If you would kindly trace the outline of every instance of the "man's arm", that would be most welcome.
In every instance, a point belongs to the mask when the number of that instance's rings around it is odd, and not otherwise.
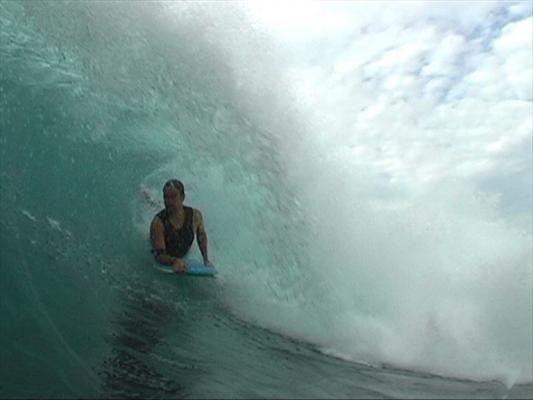
[[[206,265],[210,264],[208,253],[208,239],[206,231],[204,226],[202,214],[199,210],[195,210],[194,216],[196,229],[196,233],[197,243],[201,252],[205,266]]]
[[[169,255],[166,252],[166,247],[164,237],[164,227],[161,221],[158,217],[155,217],[151,224],[150,231],[150,235],[152,247],[152,252],[156,261],[161,264],[175,267],[176,272],[185,272],[186,268],[185,264],[183,260]]]

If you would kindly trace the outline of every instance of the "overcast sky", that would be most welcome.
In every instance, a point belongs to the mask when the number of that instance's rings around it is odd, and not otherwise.
[[[289,65],[295,92],[303,108],[312,109],[321,143],[333,149],[337,157],[356,166],[372,166],[394,183],[415,187],[452,179],[501,196],[502,208],[509,213],[531,214],[533,95],[532,78],[533,38],[532,5],[531,1],[497,2],[446,2],[442,1],[380,2],[249,2],[250,13],[291,55]]]

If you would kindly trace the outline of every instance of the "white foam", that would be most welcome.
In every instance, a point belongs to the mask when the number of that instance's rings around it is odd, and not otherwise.
[[[275,274],[293,274],[292,270],[283,268],[283,255],[279,255],[276,266],[264,266],[272,275],[253,272],[244,284],[231,283],[236,294],[234,306],[254,320],[296,337],[312,341],[328,351],[353,360],[387,364],[454,377],[484,380],[497,379],[509,385],[533,381],[533,265],[532,234],[522,216],[530,213],[531,195],[522,184],[531,178],[531,135],[524,136],[522,126],[531,131],[531,102],[522,93],[511,90],[518,84],[502,73],[503,63],[477,47],[477,41],[461,36],[452,52],[447,44],[456,34],[427,23],[415,26],[374,27],[367,40],[384,47],[383,54],[371,54],[365,65],[353,61],[352,67],[338,70],[334,61],[320,60],[320,48],[314,48],[313,64],[293,67],[294,88],[302,105],[300,126],[278,116],[275,107],[262,109],[261,120],[276,119],[275,130],[282,138],[279,143],[286,178],[301,207],[293,206],[282,217],[302,213],[305,228],[298,233],[302,246],[292,249],[306,261],[298,266],[300,282],[275,278]],[[415,56],[427,53],[430,59],[445,62],[449,95],[441,101],[436,90],[421,99],[426,77],[416,75],[416,66],[426,58]],[[365,48],[355,38],[333,60],[362,60]],[[406,59],[388,58],[387,45],[399,51],[418,37],[424,38],[415,44],[420,53],[406,55]],[[476,77],[456,68],[456,58],[466,58]],[[501,147],[502,154],[484,151],[499,138],[510,147]],[[464,24],[485,24],[479,14]],[[290,234],[272,223],[279,235]],[[530,47],[522,46],[520,51],[530,51]]]
[[[72,233],[67,229],[61,227],[61,223],[58,221],[49,217],[47,217],[47,221],[50,226],[53,229],[64,234],[68,237],[72,237]]]
[[[37,218],[32,215],[29,211],[23,209],[19,211],[29,219],[34,222],[37,222]]]

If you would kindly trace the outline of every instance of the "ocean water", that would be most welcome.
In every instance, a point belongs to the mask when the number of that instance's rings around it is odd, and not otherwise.
[[[387,206],[383,184],[371,170],[354,173],[335,161],[339,143],[314,141],[310,110],[294,102],[289,84],[294,72],[284,69],[285,54],[237,8],[224,3],[17,1],[0,1],[0,272],[1,304],[0,397],[5,398],[471,398],[532,398],[533,390],[531,230],[499,218],[492,203],[469,188],[447,187],[418,199],[409,210]],[[161,185],[173,176],[186,183],[186,204],[202,209],[210,240],[210,253],[220,272],[216,279],[180,277],[154,270],[147,239],[148,224],[161,202]],[[142,192],[150,193],[154,202],[147,202]]]

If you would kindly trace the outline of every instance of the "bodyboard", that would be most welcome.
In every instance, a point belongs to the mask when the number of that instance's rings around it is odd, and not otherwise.
[[[185,261],[187,265],[187,272],[183,274],[177,274],[180,275],[203,276],[207,276],[214,277],[218,272],[214,266],[206,266],[201,262],[197,260],[191,259],[186,259]],[[176,273],[172,266],[168,266],[159,264],[155,264],[155,268],[163,272],[168,273]]]

